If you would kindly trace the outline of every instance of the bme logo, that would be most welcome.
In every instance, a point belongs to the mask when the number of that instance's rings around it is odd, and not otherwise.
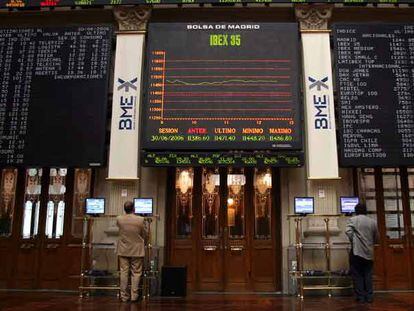
[[[317,92],[318,95],[313,94],[313,105],[315,109],[314,116],[314,125],[315,129],[330,129],[329,102],[329,94],[323,94],[324,90],[328,90],[329,88],[327,84],[328,80],[328,77],[325,77],[319,80],[309,76],[308,79],[311,83],[309,86],[309,90],[313,90],[313,92]]]
[[[137,83],[137,78],[135,78],[129,81],[126,81],[120,78],[118,78],[118,83],[120,83],[119,87],[118,85],[118,90],[122,90],[120,89],[125,88],[125,92],[129,92],[129,88],[133,88],[131,89],[135,90],[138,88],[135,85],[136,81]]]
[[[117,89],[119,91],[123,90],[124,95],[121,94],[119,104],[120,110],[119,121],[118,126],[119,130],[130,130],[134,129],[134,120],[133,118],[135,114],[135,110],[136,96],[132,95],[124,94],[129,92],[131,90],[137,90],[137,86],[135,84],[138,80],[137,78],[131,79],[133,80],[128,81],[118,78],[118,83],[120,84]]]
[[[330,128],[329,124],[328,111],[328,97],[325,95],[321,96],[323,97],[318,97],[314,94],[313,99],[314,106],[316,110],[314,123],[315,127],[315,129],[326,129]]]
[[[326,83],[328,81],[328,77],[326,77],[320,80],[314,79],[316,78],[308,77],[308,79],[311,83],[309,87],[309,89],[312,89],[316,87],[318,91],[321,91],[322,88],[328,89],[328,87]]]

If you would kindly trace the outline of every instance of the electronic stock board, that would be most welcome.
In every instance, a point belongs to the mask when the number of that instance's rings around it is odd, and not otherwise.
[[[112,26],[84,26],[57,28],[0,28],[0,103],[0,165],[67,166],[77,166],[102,165],[104,160],[109,65],[111,57]]]
[[[338,24],[334,26],[337,86],[339,91],[340,155],[340,161],[343,166],[391,166],[414,165],[414,24]]]
[[[281,151],[302,149],[301,116],[299,99],[298,32],[297,24],[259,23],[154,23],[149,25],[147,50],[146,95],[144,99],[142,149],[147,150],[262,150]]]
[[[200,4],[209,3],[221,5],[233,5],[237,3],[340,3],[352,5],[364,5],[368,3],[385,4],[407,4],[414,3],[414,0],[0,0],[0,8],[27,8],[50,7],[65,7],[83,6],[116,5],[129,5],[150,4],[154,5],[161,4]]]
[[[163,167],[170,166],[174,167],[179,166],[216,166],[248,167],[267,167],[271,166],[278,167],[299,167],[303,165],[304,157],[302,152],[284,152],[280,153],[262,152],[244,152],[240,153],[234,152],[199,152],[195,153],[187,152],[142,152],[142,162],[144,166],[161,166]]]

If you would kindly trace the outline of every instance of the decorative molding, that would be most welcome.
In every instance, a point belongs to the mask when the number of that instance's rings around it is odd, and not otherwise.
[[[324,31],[328,30],[328,22],[332,15],[333,5],[296,5],[295,8],[295,13],[296,17],[299,22],[301,31]]]
[[[146,31],[148,21],[151,15],[151,7],[147,6],[137,6],[131,7],[117,6],[113,8],[114,17],[118,23],[119,31],[125,32],[134,31]]]

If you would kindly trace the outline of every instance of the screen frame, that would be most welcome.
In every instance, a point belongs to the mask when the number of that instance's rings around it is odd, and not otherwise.
[[[294,214],[299,215],[303,215],[314,214],[315,210],[315,199],[314,197],[310,197],[300,196],[298,197],[294,197]],[[303,213],[297,212],[297,207],[296,203],[297,199],[311,199],[312,203],[312,212],[308,213]]]
[[[89,198],[85,198],[85,206],[84,211],[85,209],[85,215],[104,215],[106,212],[106,198],[102,197],[87,197]],[[99,200],[103,200],[103,213],[88,213],[87,210],[88,200],[90,199]]]
[[[154,212],[154,199],[151,197],[138,197],[133,199],[134,207],[134,213],[135,215],[139,215],[143,216],[148,217],[152,216]],[[138,201],[139,200],[151,200],[151,213],[137,213],[136,210],[136,201]]]
[[[358,200],[357,204],[361,203],[360,202],[360,198],[357,196],[340,196],[339,201],[339,203],[340,213],[343,214],[349,215],[355,213],[355,208],[354,206],[354,210],[353,212],[343,211],[342,200],[344,198],[357,198]]]
[[[278,153],[302,151],[304,147],[304,127],[301,121],[303,117],[303,108],[294,104],[295,100],[300,102],[301,94],[301,74],[295,74],[301,67],[301,56],[298,43],[298,27],[291,22],[285,22],[278,25],[266,22],[252,22],[248,21],[244,23],[251,25],[259,23],[258,35],[265,34],[268,43],[268,35],[277,32],[289,33],[278,37],[278,42],[286,40],[291,44],[292,51],[288,55],[292,69],[291,73],[292,95],[292,106],[288,107],[295,110],[293,119],[296,123],[292,128],[292,133],[296,131],[297,135],[290,147],[269,140],[264,142],[244,141],[241,136],[234,141],[214,141],[213,137],[208,141],[189,142],[187,130],[194,126],[190,124],[169,120],[168,127],[182,127],[185,137],[184,141],[151,141],[151,135],[157,135],[161,126],[148,117],[151,116],[149,101],[149,96],[143,99],[140,137],[141,149],[145,152],[157,154],[167,150],[171,152],[210,153],[214,153],[219,150],[232,152],[236,150],[249,152],[264,151],[273,151]],[[179,47],[175,47],[176,43],[169,45],[168,41],[158,40],[166,36],[171,37],[170,33],[175,31],[178,37],[186,35],[190,41],[194,32],[187,29],[187,23],[182,21],[171,22],[167,25],[159,21],[155,21],[148,25],[148,38],[146,45],[145,63],[150,65],[154,58],[151,51],[164,50],[169,53],[183,54]],[[215,121],[199,120],[199,126],[207,128],[208,134],[216,128],[222,126],[222,120],[215,124],[210,123]],[[239,120],[234,126],[240,134],[243,128],[257,126],[256,122],[248,123],[244,120]],[[146,66],[145,71],[146,76],[143,83],[150,93],[151,89],[151,66]],[[273,46],[265,49],[264,53],[272,55],[276,53],[285,53],[287,46],[280,50]],[[233,21],[220,21],[213,24],[226,26],[222,30],[227,34],[233,33],[227,29],[227,25],[238,24]],[[228,52],[228,57],[235,58],[233,54],[222,49],[223,53],[216,50],[222,60]],[[244,47],[240,47],[242,55],[246,53],[245,57],[253,57],[250,52],[251,48],[247,48],[245,53]],[[190,59],[195,57],[198,53],[197,49],[193,49],[191,55],[185,55]],[[252,30],[238,30],[243,35],[247,35]],[[263,130],[276,126],[270,123],[267,127],[263,125]],[[257,42],[259,36],[252,34],[253,41]],[[195,33],[196,41],[201,39]],[[240,166],[247,166],[241,162]],[[263,119],[263,123],[269,122]],[[215,28],[215,32],[220,31]]]
[[[39,43],[48,35],[56,33],[58,38],[64,36],[65,32],[70,32],[77,38],[88,30],[100,30],[101,38],[99,44],[106,44],[98,52],[103,54],[98,59],[102,75],[71,79],[56,79],[50,76],[36,76],[34,67],[32,78],[30,96],[30,101],[27,108],[26,133],[21,135],[25,142],[21,151],[16,148],[12,154],[17,155],[24,155],[20,162],[16,156],[13,160],[0,159],[0,166],[7,167],[25,168],[30,167],[78,167],[85,168],[106,166],[107,124],[109,113],[107,102],[111,76],[111,70],[113,55],[111,44],[114,33],[114,25],[102,23],[82,23],[65,25],[37,25],[33,24],[17,26],[13,25],[6,25],[2,28],[16,35],[29,30],[35,36],[29,41],[35,45],[36,57]],[[53,99],[55,92],[61,96],[65,109],[60,108]],[[13,48],[10,75],[15,71],[15,54],[20,53],[17,49]],[[58,146],[60,152],[48,152],[51,140]],[[94,48],[92,44],[86,43],[86,50],[87,56]],[[67,52],[64,48],[58,52],[59,57],[65,59]],[[67,135],[68,128],[72,128],[78,135]],[[74,49],[78,54],[80,48],[76,42]],[[60,94],[73,94],[69,101],[66,96]],[[11,121],[5,119],[6,129]],[[89,67],[90,61],[86,58],[86,66]],[[50,36],[49,40],[55,41],[55,36]],[[19,124],[17,128],[19,132],[23,125]],[[7,116],[10,107],[6,107]],[[72,92],[73,88],[80,92]],[[52,127],[55,131],[49,131]],[[22,39],[18,39],[19,44]],[[46,122],[47,126],[42,126]]]

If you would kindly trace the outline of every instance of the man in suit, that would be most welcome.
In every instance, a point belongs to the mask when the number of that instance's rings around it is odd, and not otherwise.
[[[145,255],[145,248],[144,241],[147,235],[146,229],[144,223],[144,218],[134,214],[134,205],[130,200],[124,203],[124,210],[127,215],[117,216],[117,225],[119,228],[119,237],[117,251],[120,268],[120,286],[121,300],[124,302],[138,300],[138,288],[142,272],[143,259]],[[129,275],[131,272],[131,292],[127,291],[128,287]]]
[[[346,228],[346,233],[351,243],[352,247],[350,255],[350,271],[353,279],[356,298],[358,302],[367,302],[371,303],[373,300],[373,286],[372,277],[374,253],[374,244],[378,242],[379,237],[376,221],[366,215],[367,213],[367,208],[365,204],[360,203],[356,205],[355,210],[356,216],[350,218]]]

